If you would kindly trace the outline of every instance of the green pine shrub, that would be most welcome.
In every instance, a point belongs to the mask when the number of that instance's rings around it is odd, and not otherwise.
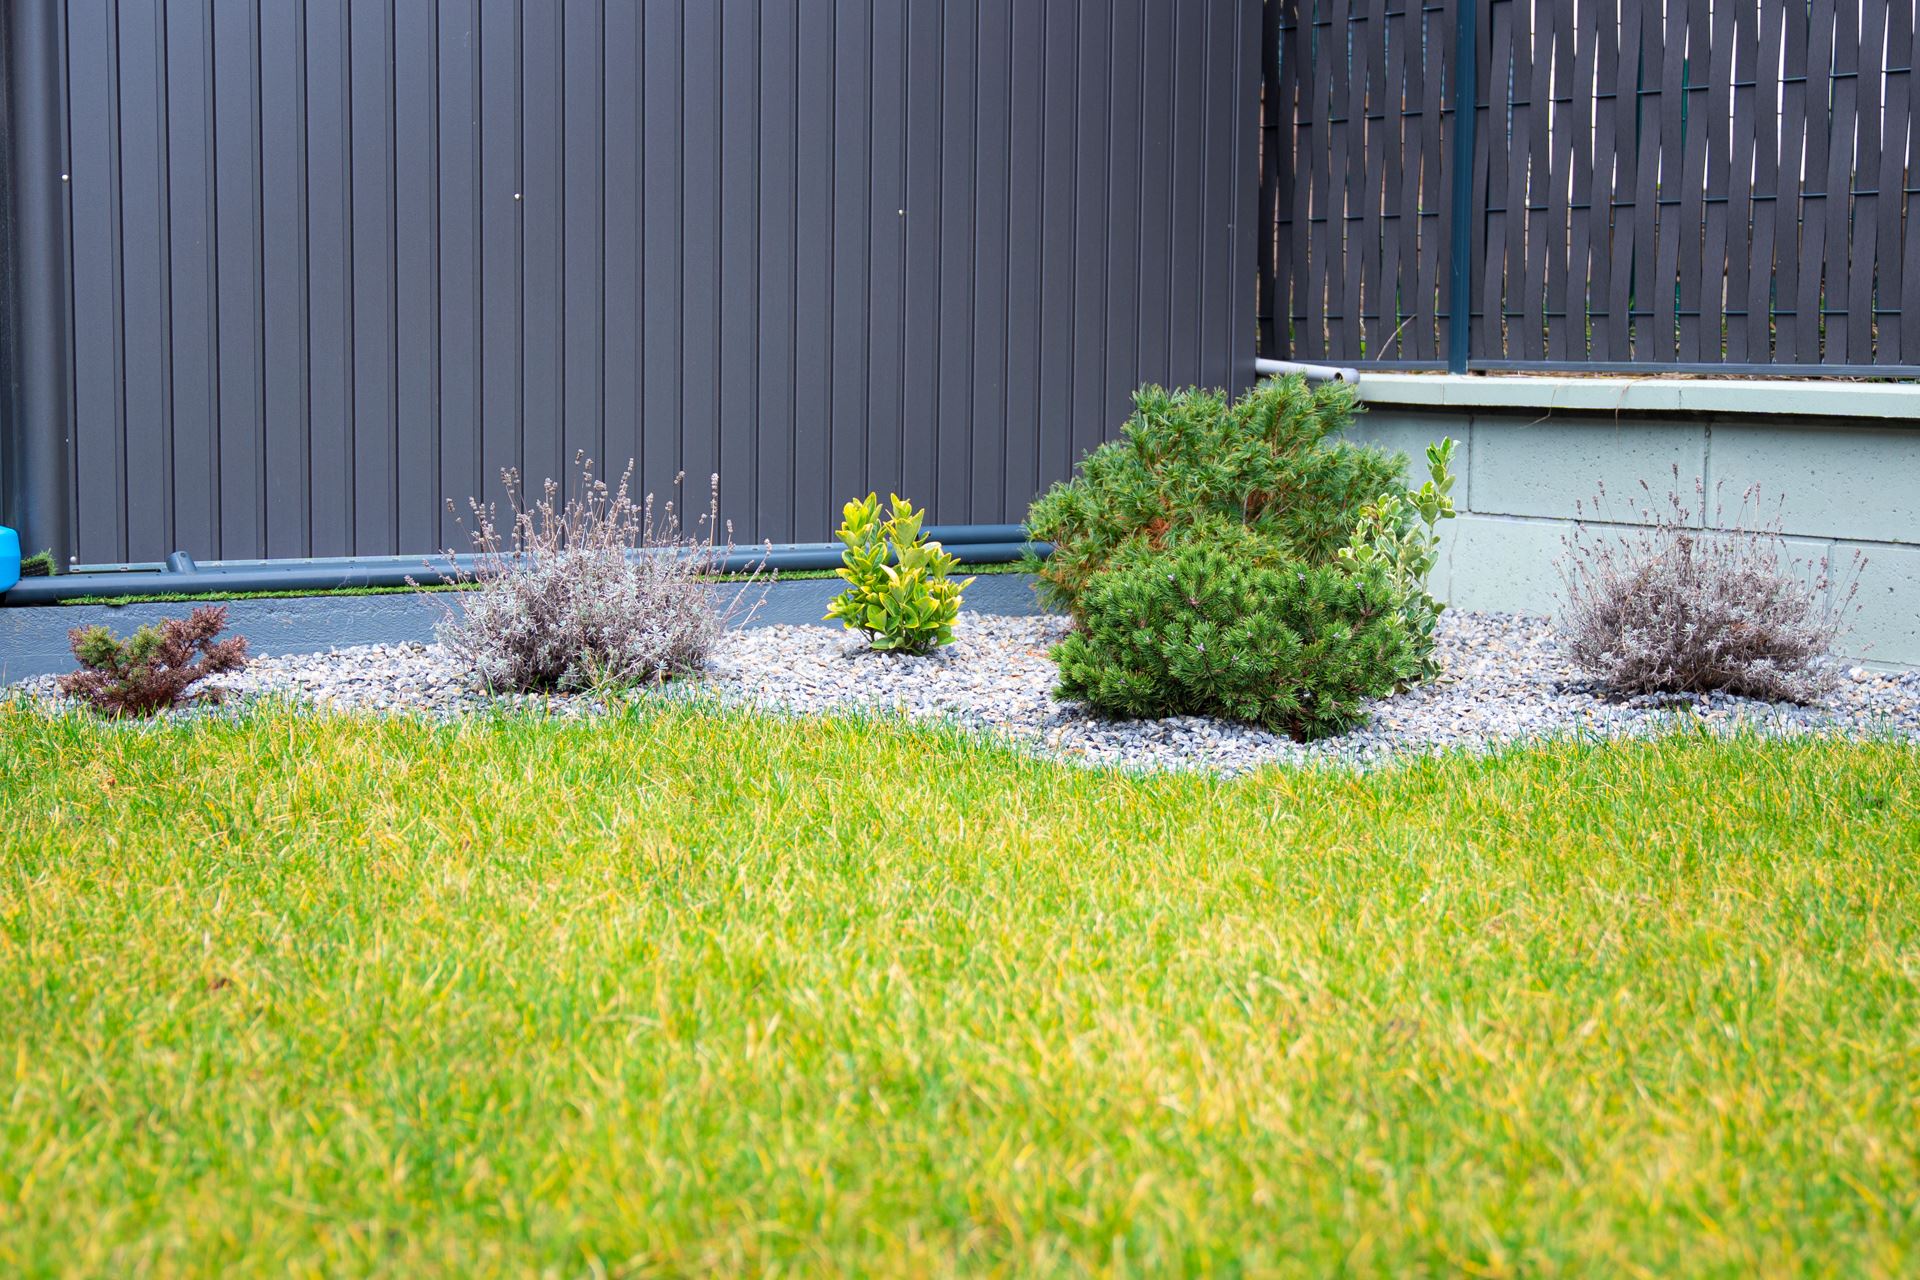
[[[1400,589],[1384,562],[1314,564],[1295,557],[1286,542],[1248,526],[1214,519],[1189,531],[1177,544],[1163,549],[1141,541],[1121,550],[1108,565],[1090,574],[1080,594],[1080,626],[1051,653],[1061,672],[1056,697],[1083,700],[1103,714],[1137,719],[1200,714],[1244,721],[1306,741],[1343,731],[1363,721],[1362,700],[1392,692],[1413,660]]]
[[[1033,504],[1026,523],[1031,537],[1053,543],[1053,556],[1032,566],[1048,599],[1081,617],[1083,596],[1092,578],[1128,547],[1172,548],[1207,518],[1229,519],[1276,543],[1289,557],[1312,567],[1330,564],[1348,543],[1366,504],[1402,487],[1403,463],[1399,456],[1337,439],[1354,417],[1354,392],[1342,382],[1308,386],[1298,375],[1263,382],[1233,403],[1218,391],[1141,388],[1120,439],[1087,453],[1073,479],[1056,485]]]
[[[950,642],[965,590],[975,579],[953,581],[949,575],[960,562],[937,541],[929,541],[921,530],[925,512],[893,494],[889,513],[882,517],[876,495],[871,493],[863,500],[845,503],[839,537],[846,546],[837,575],[849,584],[848,589],[830,602],[826,620],[842,622],[847,629],[864,631],[875,651],[922,655]]]

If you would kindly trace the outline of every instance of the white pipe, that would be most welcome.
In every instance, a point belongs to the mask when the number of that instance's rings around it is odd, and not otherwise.
[[[1359,370],[1349,367],[1340,367],[1257,358],[1255,362],[1256,376],[1281,376],[1297,373],[1304,375],[1309,381],[1338,381],[1354,384],[1359,380]]]

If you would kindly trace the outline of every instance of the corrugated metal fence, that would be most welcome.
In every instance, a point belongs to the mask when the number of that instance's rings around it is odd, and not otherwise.
[[[82,561],[145,559],[179,546],[201,557],[416,552],[453,539],[442,503],[496,490],[499,467],[559,475],[577,449],[614,462],[637,457],[648,488],[718,470],[725,510],[749,538],[824,538],[844,497],[899,487],[945,522],[1006,521],[1116,425],[1137,381],[1243,383],[1252,376],[1259,6],[1235,0],[565,0],[44,0],[56,13],[61,100],[28,104],[58,114],[67,315],[29,319],[69,325],[66,475],[70,545]]]
[[[1261,318],[1261,354],[1294,359],[1467,367],[1920,374],[1920,229],[1913,226],[1914,0],[1400,0],[1267,0]],[[1460,100],[1471,92],[1470,165],[1458,163]],[[1464,306],[1472,315],[1470,342],[1453,349],[1449,318]]]

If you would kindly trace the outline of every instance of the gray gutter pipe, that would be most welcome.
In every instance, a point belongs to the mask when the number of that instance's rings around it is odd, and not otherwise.
[[[208,571],[259,570],[288,570],[314,568],[407,566],[417,573],[428,560],[439,566],[448,563],[444,552],[421,556],[388,556],[292,557],[195,561],[183,551],[174,551],[165,561],[77,564],[63,571],[70,575],[100,575],[181,571],[175,567],[177,558],[185,558],[184,568]],[[928,537],[957,552],[959,547],[1004,542],[1025,543],[1025,527],[1017,524],[983,525],[929,525],[923,530]],[[832,549],[835,554],[834,566],[843,544],[836,542],[776,544],[775,551]],[[452,556],[453,563],[470,566],[475,560],[474,555],[462,553]],[[746,547],[741,554],[752,554],[755,549]]]
[[[408,586],[410,582],[428,585],[444,580],[456,570],[471,571],[478,560],[474,555],[313,559],[309,560],[195,562],[183,551],[170,554],[166,568],[150,565],[24,579],[0,596],[0,603],[9,606],[50,604],[81,597],[111,598],[138,595],[274,592],[318,592],[347,588]],[[1050,544],[1028,542],[1020,525],[932,526],[928,529],[963,565],[1011,563],[1031,552],[1043,558],[1053,550]],[[719,572],[744,573],[758,568],[776,572],[839,568],[843,546],[836,542],[736,549],[720,561]]]
[[[1285,376],[1291,374],[1302,374],[1309,382],[1322,381],[1337,381],[1352,384],[1357,383],[1361,374],[1357,368],[1320,365],[1259,358],[1255,360],[1255,376]]]

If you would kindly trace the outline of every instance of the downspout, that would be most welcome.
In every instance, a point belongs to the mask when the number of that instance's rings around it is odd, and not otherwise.
[[[66,563],[70,550],[68,451],[72,426],[69,388],[66,220],[66,175],[62,172],[60,6],[51,0],[10,0],[0,21],[0,67],[6,72],[0,142],[6,174],[6,199],[0,213],[0,305],[3,309],[0,382],[0,519],[19,530],[24,552],[52,549],[58,563]]]

